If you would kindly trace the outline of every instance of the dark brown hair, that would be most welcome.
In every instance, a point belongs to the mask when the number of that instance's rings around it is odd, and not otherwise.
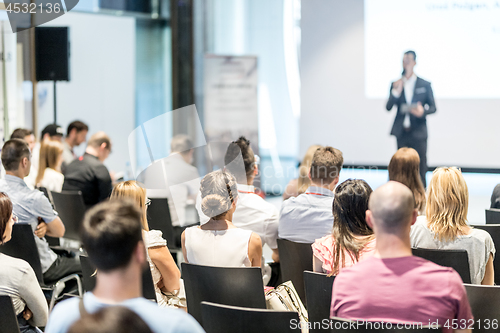
[[[25,137],[33,134],[33,132],[31,130],[22,128],[16,128],[12,133],[10,139],[20,139],[25,140]]]
[[[67,136],[69,136],[71,131],[76,128],[76,132],[87,131],[89,130],[88,125],[80,121],[77,120],[72,122],[68,125],[67,132]]]
[[[27,143],[24,139],[11,139],[6,142],[3,146],[1,152],[1,157],[2,163],[6,171],[13,171],[18,170],[21,160],[26,157],[30,159],[30,151],[29,147]]]
[[[1,240],[0,244],[3,244],[5,230],[10,220],[12,214],[13,206],[11,201],[7,194],[0,192],[0,234]]]
[[[141,213],[134,202],[126,200],[121,200],[115,199],[98,204],[86,213],[83,222],[81,236],[82,243],[89,256],[90,261],[95,265],[97,269],[106,272],[125,267],[129,264],[133,253],[137,245],[142,239]]]
[[[356,179],[348,179],[337,186],[334,197],[332,210],[334,219],[332,232],[334,240],[334,257],[331,274],[336,275],[341,267],[345,267],[345,256],[349,255],[356,263],[359,259],[359,253],[373,237],[365,237],[360,240],[359,236],[372,236],[373,232],[366,222],[365,215],[368,208],[369,198],[372,192],[371,188],[364,180]]]
[[[234,141],[229,145],[224,158],[224,162],[227,168],[236,178],[239,183],[243,183],[243,180],[240,175],[239,165],[231,165],[231,161],[232,162],[241,154],[244,163],[245,175],[247,181],[251,177],[254,171],[255,160],[255,156],[253,151],[250,145],[250,141],[243,136],[240,136],[238,140]]]
[[[388,167],[389,176],[389,180],[400,182],[408,187],[412,191],[415,201],[415,208],[421,213],[423,213],[426,200],[425,190],[420,176],[419,169],[420,159],[418,153],[412,148],[408,148],[404,147],[399,149],[392,157]]]
[[[112,333],[116,332],[125,333],[152,333],[152,331],[140,316],[126,307],[122,306],[108,306],[94,313],[84,316],[71,325],[67,333]]]
[[[320,183],[324,185],[331,184],[334,180],[339,174],[343,164],[343,156],[341,151],[335,148],[328,146],[317,149],[313,156],[313,158],[310,170],[311,180],[316,183]]]

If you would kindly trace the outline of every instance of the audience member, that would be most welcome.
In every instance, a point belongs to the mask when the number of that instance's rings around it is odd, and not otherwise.
[[[68,125],[66,137],[63,141],[63,148],[64,146],[63,155],[63,160],[62,169],[64,174],[66,168],[73,160],[77,158],[73,150],[77,146],[81,144],[86,141],[86,137],[89,129],[87,125],[82,122],[77,120],[72,122]]]
[[[61,143],[57,141],[48,141],[41,144],[39,166],[36,181],[36,187],[44,187],[51,191],[61,192],[64,181],[64,177],[61,170],[63,147]]]
[[[35,326],[45,326],[48,318],[48,309],[47,302],[39,285],[35,274],[32,268],[26,261],[8,256],[4,254],[0,253],[0,285],[0,295],[5,295],[10,297],[12,301],[15,313],[22,333],[37,333],[42,332]],[[12,213],[13,207],[12,203],[9,198],[5,193],[0,192],[0,234],[1,236],[0,245],[6,243],[11,239],[12,229],[13,225],[17,219]]]
[[[126,307],[139,315],[155,333],[182,332],[203,332],[203,330],[191,316],[177,309],[161,308],[155,303],[145,299],[141,295],[141,279],[143,267],[146,262],[146,252],[142,238],[141,213],[135,204],[120,200],[114,200],[97,205],[87,212],[84,218],[81,235],[82,243],[88,254],[90,260],[97,269],[96,285],[93,291],[85,293],[82,300],[76,298],[72,298],[57,304],[50,316],[45,333],[60,333],[67,332],[73,323],[82,317],[81,312],[92,314],[105,307],[112,305],[118,305]]]
[[[426,208],[426,215],[419,218],[411,230],[411,242],[413,247],[436,249],[465,249],[468,253],[472,284],[494,285],[494,272],[493,261],[495,253],[495,246],[489,233],[483,230],[469,227],[467,223],[468,202],[469,196],[467,185],[459,169],[453,167],[443,167],[435,170],[429,186]]]
[[[500,184],[497,184],[494,189],[491,198],[491,203],[490,208],[499,209],[500,209]]]
[[[34,189],[36,182],[37,175],[39,167],[39,161],[41,146],[41,144],[50,141],[62,141],[63,131],[62,127],[56,124],[49,124],[42,130],[41,134],[41,138],[40,142],[36,142],[31,150],[31,158],[32,170],[28,176],[26,177],[25,181],[29,188]]]
[[[175,246],[180,247],[180,237],[182,233],[188,226],[192,226],[195,221],[187,221],[186,208],[189,202],[193,202],[199,190],[200,181],[198,171],[196,167],[192,165],[194,150],[194,145],[190,138],[184,134],[180,134],[173,137],[171,143],[171,154],[168,156],[152,164],[138,176],[137,180],[144,184],[147,189],[147,195],[151,198],[167,198],[174,232]]]
[[[113,333],[117,332],[122,333],[152,333],[151,329],[148,326],[136,313],[123,306],[108,306],[92,314],[87,314],[75,322],[69,329],[68,333]]]
[[[12,133],[10,139],[20,139],[25,140],[28,144],[30,150],[31,152],[34,148],[36,144],[36,142],[35,137],[32,130],[21,128],[16,128]]]
[[[420,157],[415,149],[404,147],[399,149],[392,157],[388,167],[389,176],[389,180],[397,181],[407,186],[412,192],[414,196],[416,204],[416,207],[420,215],[425,214],[425,203],[426,199],[425,190],[419,170],[420,162]]]
[[[375,248],[375,240],[372,229],[367,224],[365,218],[365,213],[368,208],[368,201],[372,191],[371,187],[363,180],[349,179],[337,186],[333,202],[333,233],[317,240],[312,244],[313,254],[313,268],[315,272],[324,273],[331,275],[337,275],[339,271],[345,267],[349,267],[362,260],[373,255]]]
[[[18,139],[25,140],[28,144],[30,151],[33,152],[33,148],[34,150],[36,144],[36,140],[34,135],[32,131],[28,129],[18,128],[12,132],[10,139]],[[4,166],[0,164],[0,178],[3,178],[5,175],[5,171],[3,167]],[[32,174],[36,175],[37,172],[32,165],[30,172],[30,174]],[[29,176],[24,180],[29,182]]]
[[[279,214],[275,206],[265,201],[263,198],[256,194],[253,184],[255,176],[258,174],[258,166],[256,162],[256,158],[248,140],[243,136],[231,143],[228,147],[225,157],[225,162],[226,168],[235,178],[237,182],[238,198],[238,203],[234,212],[232,221],[235,227],[253,231],[260,236],[262,245],[267,244],[273,251],[273,261],[279,261],[279,257],[277,245],[279,218]]]
[[[211,266],[233,267],[252,266],[261,267],[262,245],[260,237],[251,231],[235,227],[232,221],[238,198],[238,192],[235,178],[228,172],[219,170],[208,174],[201,180],[201,208],[203,213],[211,219],[202,225],[187,228],[182,234],[182,248],[185,261],[190,263]]]
[[[291,197],[296,197],[301,194],[305,192],[310,185],[310,180],[308,176],[309,171],[311,166],[313,156],[317,149],[322,147],[319,145],[311,145],[307,150],[302,162],[299,163],[299,177],[295,179],[290,180],[283,194],[283,201]]]
[[[179,297],[175,297],[179,294],[180,286],[180,272],[167,246],[166,240],[162,236],[162,232],[158,230],[150,230],[148,224],[146,211],[150,201],[146,197],[146,190],[139,185],[136,181],[126,181],[120,183],[115,186],[111,195],[111,199],[129,199],[136,203],[137,207],[141,210],[142,214],[141,220],[143,241],[146,247],[147,259],[151,270],[158,303],[160,306],[179,305]]]
[[[40,258],[43,275],[45,282],[55,281],[72,273],[81,272],[79,260],[70,253],[63,255],[58,255],[51,250],[44,236],[59,237],[63,237],[65,232],[64,224],[53,209],[51,204],[41,191],[29,189],[23,179],[29,174],[31,165],[30,156],[30,151],[28,145],[24,140],[13,139],[6,142],[3,147],[1,153],[1,157],[2,163],[6,171],[6,176],[0,182],[0,190],[9,196],[13,204],[13,212],[18,218],[20,222],[29,223],[32,227]]]
[[[314,241],[331,233],[333,220],[332,209],[333,198],[334,194],[333,191],[339,180],[339,174],[343,164],[343,159],[342,152],[329,146],[320,148],[315,151],[308,176],[311,181],[311,186],[308,187],[306,192],[283,202],[281,208],[279,224],[279,238],[286,239],[294,242],[305,243],[313,243]]]
[[[452,322],[463,323],[473,319],[466,292],[459,275],[451,268],[440,266],[424,259],[412,255],[410,240],[410,227],[416,220],[418,213],[414,206],[414,199],[410,189],[398,182],[391,181],[373,192],[369,200],[369,209],[366,213],[366,221],[374,231],[376,238],[376,250],[375,255],[341,271],[334,281],[331,310],[331,317],[395,323],[422,323],[422,325],[439,325],[449,332],[444,326],[447,322],[451,326]],[[466,329],[455,332],[471,332]]]
[[[103,163],[108,157],[111,152],[111,139],[103,132],[98,132],[91,136],[86,149],[85,154],[72,162],[67,167],[63,186],[63,190],[78,191],[82,192],[83,199],[87,209],[98,203],[107,199],[111,193],[112,189],[112,181],[109,171]]]

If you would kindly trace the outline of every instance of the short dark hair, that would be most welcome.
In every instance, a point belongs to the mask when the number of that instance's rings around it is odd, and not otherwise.
[[[251,147],[250,146],[250,141],[243,136],[242,136],[237,140],[232,142],[228,147],[224,158],[224,162],[227,167],[228,171],[232,173],[236,178],[239,183],[242,183],[243,181],[242,177],[240,168],[243,169],[241,166],[236,164],[230,165],[238,156],[241,153],[244,165],[246,180],[252,175],[254,168],[255,160],[255,156]]]
[[[89,129],[87,124],[84,123],[80,121],[77,120],[72,122],[68,125],[67,132],[67,136],[69,136],[70,132],[74,129],[76,129],[77,132],[86,131],[88,132]]]
[[[4,238],[4,234],[7,226],[10,221],[10,218],[12,214],[13,206],[11,201],[7,194],[0,192],[0,244],[3,244]]]
[[[16,128],[12,133],[10,139],[20,139],[25,140],[25,137],[33,134],[33,131],[32,131],[28,129],[20,128]]]
[[[405,52],[404,55],[411,54],[413,56],[413,60],[416,61],[416,55],[415,51],[411,50],[409,50]]]
[[[326,185],[332,183],[339,174],[343,164],[343,156],[341,151],[335,148],[328,146],[317,149],[313,156],[310,170],[311,180],[315,182],[319,182]]]
[[[6,171],[11,171],[18,170],[21,160],[26,157],[30,158],[31,153],[29,147],[27,143],[24,139],[11,139],[6,142],[3,146],[1,152],[1,157],[2,163]]]
[[[81,237],[82,243],[88,254],[90,260],[96,267],[100,271],[107,272],[127,266],[131,260],[133,252],[142,238],[141,213],[134,203],[127,200],[120,199],[115,199],[98,204],[86,213],[83,221]]]

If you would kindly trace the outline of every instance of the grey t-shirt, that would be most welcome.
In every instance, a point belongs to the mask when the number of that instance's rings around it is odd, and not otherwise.
[[[33,270],[29,264],[23,260],[11,257],[4,254],[0,253],[0,295],[6,295],[11,297],[16,316],[22,312],[26,306],[32,311],[33,315],[29,322],[32,326],[45,326],[48,318],[48,308],[46,299],[38,283],[37,279]]]
[[[435,249],[465,249],[468,254],[472,284],[481,284],[484,277],[487,262],[491,253],[494,259],[496,250],[492,239],[489,233],[483,230],[477,229],[473,229],[469,235],[459,235],[454,241],[446,242],[441,242],[436,238],[434,233],[427,227],[427,221],[425,216],[419,216],[416,223],[412,226],[410,234],[412,247]]]

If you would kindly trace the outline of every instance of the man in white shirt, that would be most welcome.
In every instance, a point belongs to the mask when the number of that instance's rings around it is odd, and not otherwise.
[[[87,124],[77,120],[72,122],[68,125],[66,137],[63,141],[63,147],[64,147],[62,156],[63,158],[63,162],[61,167],[63,175],[67,166],[77,157],[74,152],[73,149],[81,144],[86,141],[86,137],[89,129]]]
[[[339,180],[339,174],[343,164],[343,156],[341,151],[332,147],[327,146],[319,148],[314,154],[309,174],[312,183],[305,192],[296,197],[289,198],[283,202],[280,213],[279,228],[279,238],[286,239],[294,242],[303,243],[313,243],[314,241],[331,233],[333,225],[333,218],[332,207],[334,195],[333,191]]]
[[[426,116],[436,112],[436,107],[430,82],[424,80],[418,77],[414,74],[413,69],[416,64],[416,55],[414,51],[408,51],[404,54],[403,61],[403,73],[402,78],[392,83],[389,98],[385,107],[389,112],[396,104],[397,108],[397,112],[392,129],[391,134],[396,136],[398,149],[404,147],[414,148],[418,153],[420,157],[420,172],[424,187],[426,183],[425,175],[427,171],[427,162],[426,158],[427,148],[427,135]]]

